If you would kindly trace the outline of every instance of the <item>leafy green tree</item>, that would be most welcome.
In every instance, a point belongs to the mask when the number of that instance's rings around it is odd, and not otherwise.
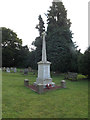
[[[18,49],[19,51],[22,44],[22,40],[17,37],[17,34],[10,29],[8,29],[4,27],[2,27],[2,66],[14,66],[15,64],[15,55],[16,57],[15,53],[17,53]]]
[[[15,58],[16,62],[16,66],[20,67],[24,67],[24,68],[28,67],[29,61],[29,57],[30,53],[27,45],[26,46],[22,46],[20,50],[17,51],[16,56],[18,57]]]
[[[28,58],[28,62],[27,62],[29,67],[31,67],[33,69],[37,69],[37,65],[35,53],[36,51],[34,51],[34,50],[30,52]]]
[[[14,47],[15,49],[19,49],[22,44],[22,40],[17,37],[17,34],[10,29],[8,27],[8,29],[4,27],[2,27],[2,47],[4,48],[10,46]]]
[[[25,62],[28,60],[29,53],[29,50],[27,46],[22,46],[22,40],[17,37],[17,34],[10,29],[8,27],[8,29],[4,27],[2,27],[2,66],[8,67],[12,67],[10,66],[15,67],[13,66],[20,67],[27,67],[25,66],[29,63]]]

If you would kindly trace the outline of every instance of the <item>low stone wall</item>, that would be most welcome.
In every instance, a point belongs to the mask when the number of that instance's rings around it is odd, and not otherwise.
[[[65,76],[65,79],[68,79],[72,81],[77,81],[77,73],[72,72],[68,72]]]

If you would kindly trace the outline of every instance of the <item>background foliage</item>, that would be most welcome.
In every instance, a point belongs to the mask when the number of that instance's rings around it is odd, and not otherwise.
[[[77,50],[77,46],[75,42],[72,41],[73,35],[72,31],[70,30],[71,24],[70,19],[67,19],[67,11],[64,6],[62,2],[57,3],[53,2],[52,5],[45,15],[47,16],[47,22],[46,39],[47,57],[48,61],[49,61],[52,63],[51,68],[52,71],[63,72],[69,72],[67,71],[83,73],[83,74],[88,75],[89,78],[90,76],[90,46],[84,53],[83,55],[80,51],[81,50]],[[36,30],[37,28],[39,32],[39,36],[36,37],[35,41],[32,42],[32,45],[35,46],[36,49],[32,49],[30,52],[27,45],[26,46],[22,46],[22,39],[18,38],[17,34],[12,30],[8,28],[2,27],[2,44],[1,42],[2,48],[2,66],[9,67],[29,67],[29,66],[33,69],[37,69],[37,62],[41,61],[42,49],[42,34],[45,30],[44,22],[42,17],[40,14],[38,17],[39,22],[36,26]]]

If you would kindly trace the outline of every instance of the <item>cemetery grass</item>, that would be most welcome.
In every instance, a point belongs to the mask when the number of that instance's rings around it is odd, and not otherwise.
[[[24,86],[24,80],[25,78],[29,79],[31,85],[36,79],[37,75],[33,75],[32,73],[29,73],[29,75],[24,75],[21,73],[9,73],[3,72],[2,77],[2,117],[5,118],[88,118],[88,82],[86,79],[84,80],[81,79],[76,82],[72,82],[68,80],[66,80],[67,89],[59,89],[46,92],[40,95],[29,89]],[[64,75],[62,74],[60,75],[52,75],[53,81],[54,83],[55,81],[56,85],[60,85],[60,81],[64,79]]]

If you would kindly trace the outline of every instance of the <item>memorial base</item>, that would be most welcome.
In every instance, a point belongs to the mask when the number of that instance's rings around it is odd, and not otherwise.
[[[48,82],[50,83],[44,83],[42,84],[44,89],[45,87],[46,89],[46,85],[48,84],[51,84],[52,87],[55,87],[55,83],[53,82]],[[37,82],[34,82],[34,85],[37,86],[41,83],[36,84],[38,83]]]
[[[46,87],[46,85],[49,84],[53,87],[55,87],[55,83],[53,81],[52,83],[52,78],[50,76],[50,64],[52,64],[48,61],[45,62],[41,61],[39,62],[38,63],[38,76],[36,80],[36,82],[34,82],[34,85],[38,86],[36,85],[41,84],[42,84],[45,89]]]

